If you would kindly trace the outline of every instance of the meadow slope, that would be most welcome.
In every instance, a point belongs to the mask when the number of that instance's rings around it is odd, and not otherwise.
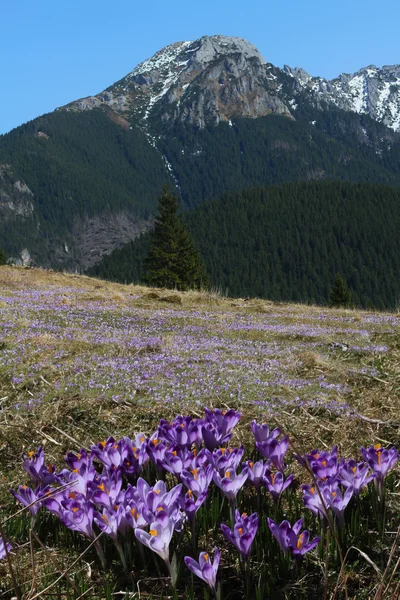
[[[357,453],[360,446],[380,442],[384,445],[400,445],[400,314],[277,303],[260,300],[229,299],[209,292],[175,292],[107,282],[76,275],[5,266],[0,269],[0,502],[3,515],[17,510],[8,490],[23,481],[20,454],[43,444],[49,461],[60,467],[66,451],[90,446],[110,436],[133,435],[140,430],[150,435],[163,415],[167,420],[180,413],[202,416],[203,407],[238,408],[244,416],[236,429],[232,444],[249,439],[248,425],[253,418],[282,427],[297,448],[328,448],[337,442],[341,456]]]

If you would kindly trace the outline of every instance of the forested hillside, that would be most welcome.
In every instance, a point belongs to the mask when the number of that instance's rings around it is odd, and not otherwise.
[[[15,256],[26,246],[35,262],[44,266],[81,270],[98,262],[102,255],[134,238],[149,227],[148,219],[152,214],[163,184],[167,182],[179,197],[183,208],[190,209],[202,202],[215,199],[227,192],[235,192],[244,188],[289,182],[328,179],[377,182],[400,187],[400,137],[369,117],[332,109],[324,111],[298,107],[296,119],[275,115],[255,119],[241,118],[200,129],[178,123],[162,124],[150,121],[146,132],[132,121],[132,125],[106,107],[84,112],[58,111],[39,118],[0,138],[0,247],[4,247],[8,255]],[[22,197],[14,187],[20,184],[29,188],[29,210],[15,210]]]
[[[400,299],[400,254],[398,250],[400,223],[400,190],[388,186],[327,181],[322,182],[295,183],[259,188],[253,188],[223,195],[219,200],[204,203],[186,214],[187,223],[205,261],[213,285],[236,296],[257,296],[276,300],[327,303],[330,289],[336,273],[342,273],[347,282],[356,305],[367,307],[373,305],[379,308],[394,308]],[[149,242],[149,235],[144,235],[138,240],[106,257],[101,264],[91,270],[90,274],[121,282],[141,282],[143,261]]]

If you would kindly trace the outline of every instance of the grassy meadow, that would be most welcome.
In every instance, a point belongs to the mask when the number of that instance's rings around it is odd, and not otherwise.
[[[5,535],[14,545],[7,559],[0,561],[0,598],[75,598],[207,598],[208,590],[201,582],[187,583],[190,577],[183,564],[176,589],[171,593],[163,568],[138,559],[133,571],[123,573],[112,550],[106,550],[113,566],[105,572],[86,539],[56,523],[52,515],[40,511],[33,530],[29,511],[23,511],[8,490],[29,482],[21,464],[21,455],[43,445],[47,463],[63,469],[65,453],[93,446],[110,436],[134,438],[139,431],[150,437],[162,417],[170,421],[179,414],[203,417],[204,407],[241,410],[242,416],[229,443],[236,447],[243,443],[249,456],[256,456],[249,426],[254,418],[289,435],[289,454],[331,449],[337,443],[339,457],[360,459],[359,446],[400,446],[400,314],[279,303],[253,299],[232,299],[210,292],[178,292],[111,283],[76,275],[6,266],[0,267],[0,518]],[[343,554],[353,545],[361,549],[350,551],[345,565],[338,558],[329,536],[299,567],[277,562],[269,569],[266,558],[274,553],[258,544],[252,556],[255,588],[274,571],[273,581],[261,592],[253,591],[253,598],[394,598],[399,597],[399,561],[400,468],[398,462],[388,477],[384,532],[372,511],[360,512],[365,533],[357,537],[355,524],[341,541]],[[220,577],[223,582],[223,598],[242,598],[240,570],[233,557],[232,549],[216,530],[217,517],[229,515],[213,492],[217,515],[213,521],[211,503],[200,509],[198,549],[204,549],[213,531],[221,549]],[[302,514],[301,485],[309,482],[309,476],[295,461],[289,460],[295,478],[292,492],[277,506],[263,500],[263,510],[280,519]],[[373,502],[373,489],[362,497],[363,506]],[[314,534],[320,533],[311,515],[306,519]]]

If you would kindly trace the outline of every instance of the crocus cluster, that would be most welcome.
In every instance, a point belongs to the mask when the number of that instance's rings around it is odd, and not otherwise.
[[[370,481],[375,480],[382,495],[384,477],[394,465],[398,458],[398,452],[395,448],[383,449],[379,444],[375,447],[361,448],[361,454],[366,462],[358,462],[353,459],[347,461],[343,458],[338,461],[338,449],[335,445],[331,451],[320,451],[316,449],[310,453],[302,456],[294,455],[300,464],[312,472],[314,479],[312,485],[302,485],[304,505],[315,514],[323,518],[328,518],[328,511],[331,510],[339,527],[344,526],[344,512],[352,497],[359,496],[361,489],[367,485]]]
[[[94,541],[100,532],[109,537],[119,552],[123,566],[127,567],[121,543],[133,529],[135,540],[161,557],[169,569],[172,583],[176,580],[170,548],[171,543],[175,544],[174,536],[190,524],[194,553],[196,549],[196,514],[208,498],[211,485],[225,497],[231,509],[231,525],[221,524],[223,535],[237,550],[242,561],[248,564],[252,546],[258,532],[259,516],[256,512],[249,516],[239,508],[254,488],[259,500],[262,493],[267,497],[276,514],[282,494],[292,483],[294,474],[286,474],[289,439],[276,428],[271,431],[267,425],[253,421],[251,425],[259,460],[244,460],[244,447],[231,445],[234,426],[240,421],[241,413],[235,410],[205,409],[204,419],[178,415],[171,423],[162,418],[156,431],[151,435],[140,433],[133,438],[125,437],[118,440],[112,437],[76,454],[69,451],[65,458],[66,467],[58,471],[52,464],[46,464],[43,447],[22,455],[24,469],[32,479],[32,487],[21,485],[11,492],[20,503],[28,508],[34,518],[42,507],[57,516],[65,526]],[[388,450],[377,447],[362,449],[363,462],[338,460],[337,446],[330,451],[315,450],[303,456],[296,456],[297,460],[313,474],[313,484],[303,486],[304,505],[323,519],[331,509],[338,524],[343,525],[345,509],[351,498],[373,479],[381,482],[399,456],[394,447]],[[299,558],[318,544],[319,538],[311,540],[309,530],[302,531],[303,519],[298,520],[293,526],[286,520],[279,524],[268,517],[268,527],[283,551]],[[213,563],[208,552],[201,552],[198,561],[189,556],[184,557],[187,567],[215,591],[220,553],[215,547]],[[4,542],[0,549],[0,558],[5,555]],[[246,482],[248,491],[239,495]],[[101,548],[97,548],[104,565]],[[150,481],[151,473],[159,476]]]

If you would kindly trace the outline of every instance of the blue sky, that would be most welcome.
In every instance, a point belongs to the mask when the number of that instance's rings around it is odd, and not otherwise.
[[[304,0],[276,2],[253,0],[200,0],[196,1],[169,0],[107,0],[3,0],[0,17],[0,133],[78,98],[97,93],[130,72],[137,64],[163,47],[176,41],[193,40],[204,35],[221,34],[243,37],[256,45],[267,60],[278,66],[301,66],[312,74],[332,78],[343,72],[353,72],[366,65],[400,64],[400,2],[393,0],[374,1],[366,0]]]

